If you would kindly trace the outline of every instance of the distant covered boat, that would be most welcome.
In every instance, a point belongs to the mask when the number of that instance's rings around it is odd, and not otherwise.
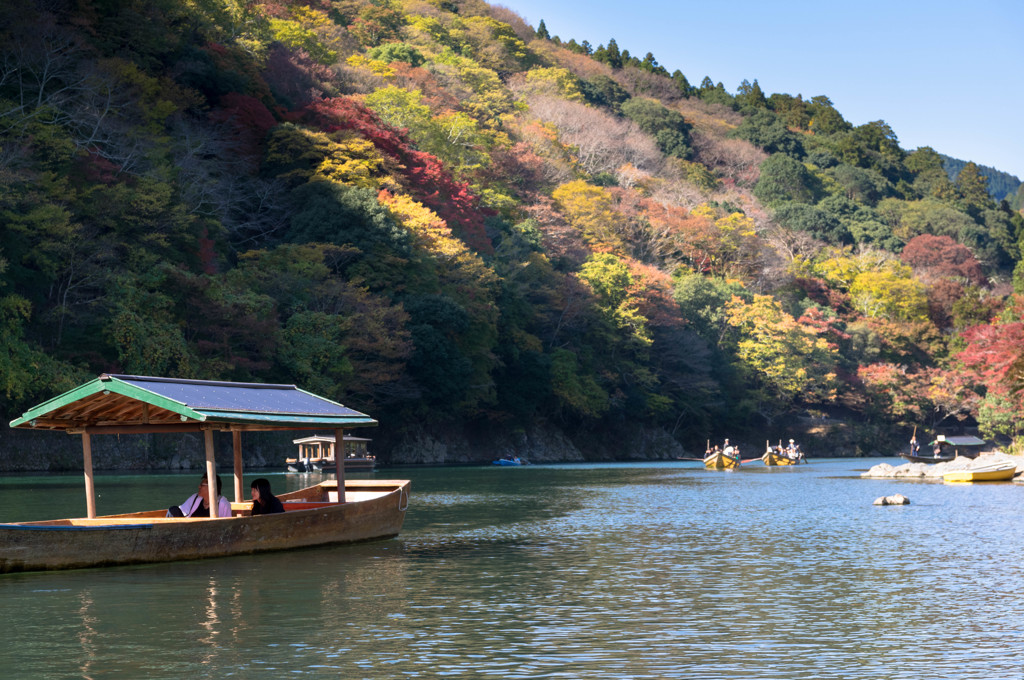
[[[524,464],[524,462],[520,457],[516,456],[506,456],[501,458],[494,460],[492,464],[502,466],[520,466]]]
[[[106,374],[27,411],[9,424],[13,428],[59,431],[82,436],[87,516],[77,518],[0,524],[0,572],[75,568],[192,559],[393,537],[400,531],[408,504],[410,483],[406,480],[345,481],[344,466],[337,467],[337,478],[299,491],[279,495],[286,512],[272,515],[251,515],[252,504],[243,498],[241,440],[242,432],[280,430],[334,429],[341,439],[345,428],[375,426],[377,421],[364,414],[290,385],[237,383]],[[207,479],[216,478],[213,432],[231,432],[234,452],[234,496],[230,517],[217,517],[216,485],[208,484],[211,518],[167,518],[165,509],[97,517],[90,438],[100,434],[203,433]]]
[[[336,439],[335,435],[315,435],[293,440],[298,447],[297,457],[285,459],[286,470],[290,472],[312,472],[333,469],[336,465],[335,451]],[[377,458],[368,452],[367,447],[371,439],[360,437],[344,436],[343,449],[345,453],[344,464],[346,471],[366,471],[375,469]]]

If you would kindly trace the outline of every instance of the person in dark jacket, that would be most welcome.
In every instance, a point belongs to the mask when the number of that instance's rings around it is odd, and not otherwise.
[[[285,511],[281,502],[271,491],[270,484],[268,480],[264,478],[260,478],[253,481],[251,485],[251,496],[253,501],[253,505],[251,515],[263,515],[267,514],[280,513]]]

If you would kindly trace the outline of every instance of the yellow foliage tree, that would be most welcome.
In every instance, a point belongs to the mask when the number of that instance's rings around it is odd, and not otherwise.
[[[925,286],[914,278],[909,267],[893,267],[883,271],[869,271],[858,274],[850,288],[850,295],[854,307],[866,316],[894,321],[917,322],[927,320],[928,305]]]
[[[597,248],[604,247],[619,251],[623,246],[617,230],[623,218],[613,208],[615,199],[608,190],[588,183],[582,180],[577,180],[560,185],[551,195],[560,210],[571,225],[580,231],[587,242]]]
[[[548,88],[555,94],[569,101],[582,102],[586,101],[579,87],[579,79],[567,69],[551,67],[549,68],[534,68],[527,72],[526,77],[527,83],[538,88]]]
[[[781,304],[771,296],[755,295],[751,303],[747,303],[735,295],[726,306],[727,323],[737,331],[737,356],[765,390],[762,399],[762,410],[770,412],[781,411],[792,402],[800,399],[806,402],[828,401],[834,398],[837,384],[834,368],[836,361],[836,350],[812,328],[802,325],[782,309]]]

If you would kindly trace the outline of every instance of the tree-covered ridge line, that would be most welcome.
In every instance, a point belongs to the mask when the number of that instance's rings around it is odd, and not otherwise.
[[[988,179],[987,186],[990,195],[997,201],[1008,200],[1014,208],[1018,210],[1022,207],[1019,200],[1019,195],[1022,184],[1021,180],[1016,176],[988,166],[979,165],[978,169]],[[952,181],[956,181],[960,172],[969,162],[940,154],[943,161],[943,166]]]
[[[586,39],[578,43],[573,39],[563,42],[557,35],[552,36],[541,18],[536,31],[537,37],[549,40],[574,52],[591,56],[596,60],[618,68],[630,67],[671,78],[682,94],[689,97],[699,96],[703,99],[716,101],[735,107],[745,104],[749,94],[755,98],[763,96],[756,79],[752,85],[747,79],[738,86],[736,94],[729,93],[722,82],[715,83],[708,75],[703,78],[700,87],[693,87],[682,71],[676,69],[670,74],[667,68],[659,63],[653,52],[647,52],[642,59],[630,53],[628,49],[620,49],[616,40],[611,38],[606,45],[600,43],[596,49]],[[980,164],[977,168],[987,177],[989,194],[997,201],[1008,200],[1016,211],[1024,207],[1017,196],[1022,183],[1017,176]],[[960,171],[969,161],[962,160],[939,154],[950,180],[955,181]],[[774,94],[781,101],[793,98],[789,95]],[[813,98],[822,101],[829,99],[823,95]],[[803,101],[803,97],[797,94],[796,101]]]
[[[1020,436],[1022,217],[989,197],[979,167],[968,163],[951,182],[933,149],[904,150],[883,120],[852,127],[827,99],[762,93],[755,80],[732,95],[707,80],[697,89],[650,61],[558,44],[509,10],[476,0],[323,0],[234,4],[169,0],[90,4],[15,0],[0,9],[0,329],[0,386],[12,413],[102,371],[235,380],[290,382],[372,413],[393,431],[463,427],[510,432],[545,424],[566,432],[615,435],[639,424],[696,447],[721,430],[757,433],[804,412],[850,414],[870,423],[926,425],[977,419],[987,433]]]

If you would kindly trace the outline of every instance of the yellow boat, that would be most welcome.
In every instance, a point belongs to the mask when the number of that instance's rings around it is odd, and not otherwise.
[[[291,385],[251,384],[107,374],[35,407],[11,423],[11,427],[78,434],[82,437],[86,500],[86,517],[0,524],[0,573],[184,560],[381,539],[399,534],[409,500],[409,480],[345,480],[344,465],[336,465],[337,478],[297,491],[278,495],[286,512],[252,516],[252,502],[243,498],[242,435],[250,432],[333,429],[338,440],[344,441],[344,429],[377,425],[369,416]],[[200,434],[205,447],[207,479],[216,478],[214,432],[232,435],[235,498],[229,516],[219,517],[216,485],[208,484],[211,518],[168,518],[164,508],[116,515],[97,515],[92,460],[92,436],[190,432]]]
[[[784,466],[797,464],[799,461],[774,451],[766,451],[762,457],[763,462],[768,466]]]
[[[1007,481],[1012,479],[1018,471],[1014,464],[1010,463],[974,469],[961,470],[948,472],[943,474],[943,480],[947,483],[964,483],[988,481]]]
[[[708,455],[704,459],[705,467],[711,469],[733,469],[739,467],[740,461],[739,456],[732,456],[720,451]]]

